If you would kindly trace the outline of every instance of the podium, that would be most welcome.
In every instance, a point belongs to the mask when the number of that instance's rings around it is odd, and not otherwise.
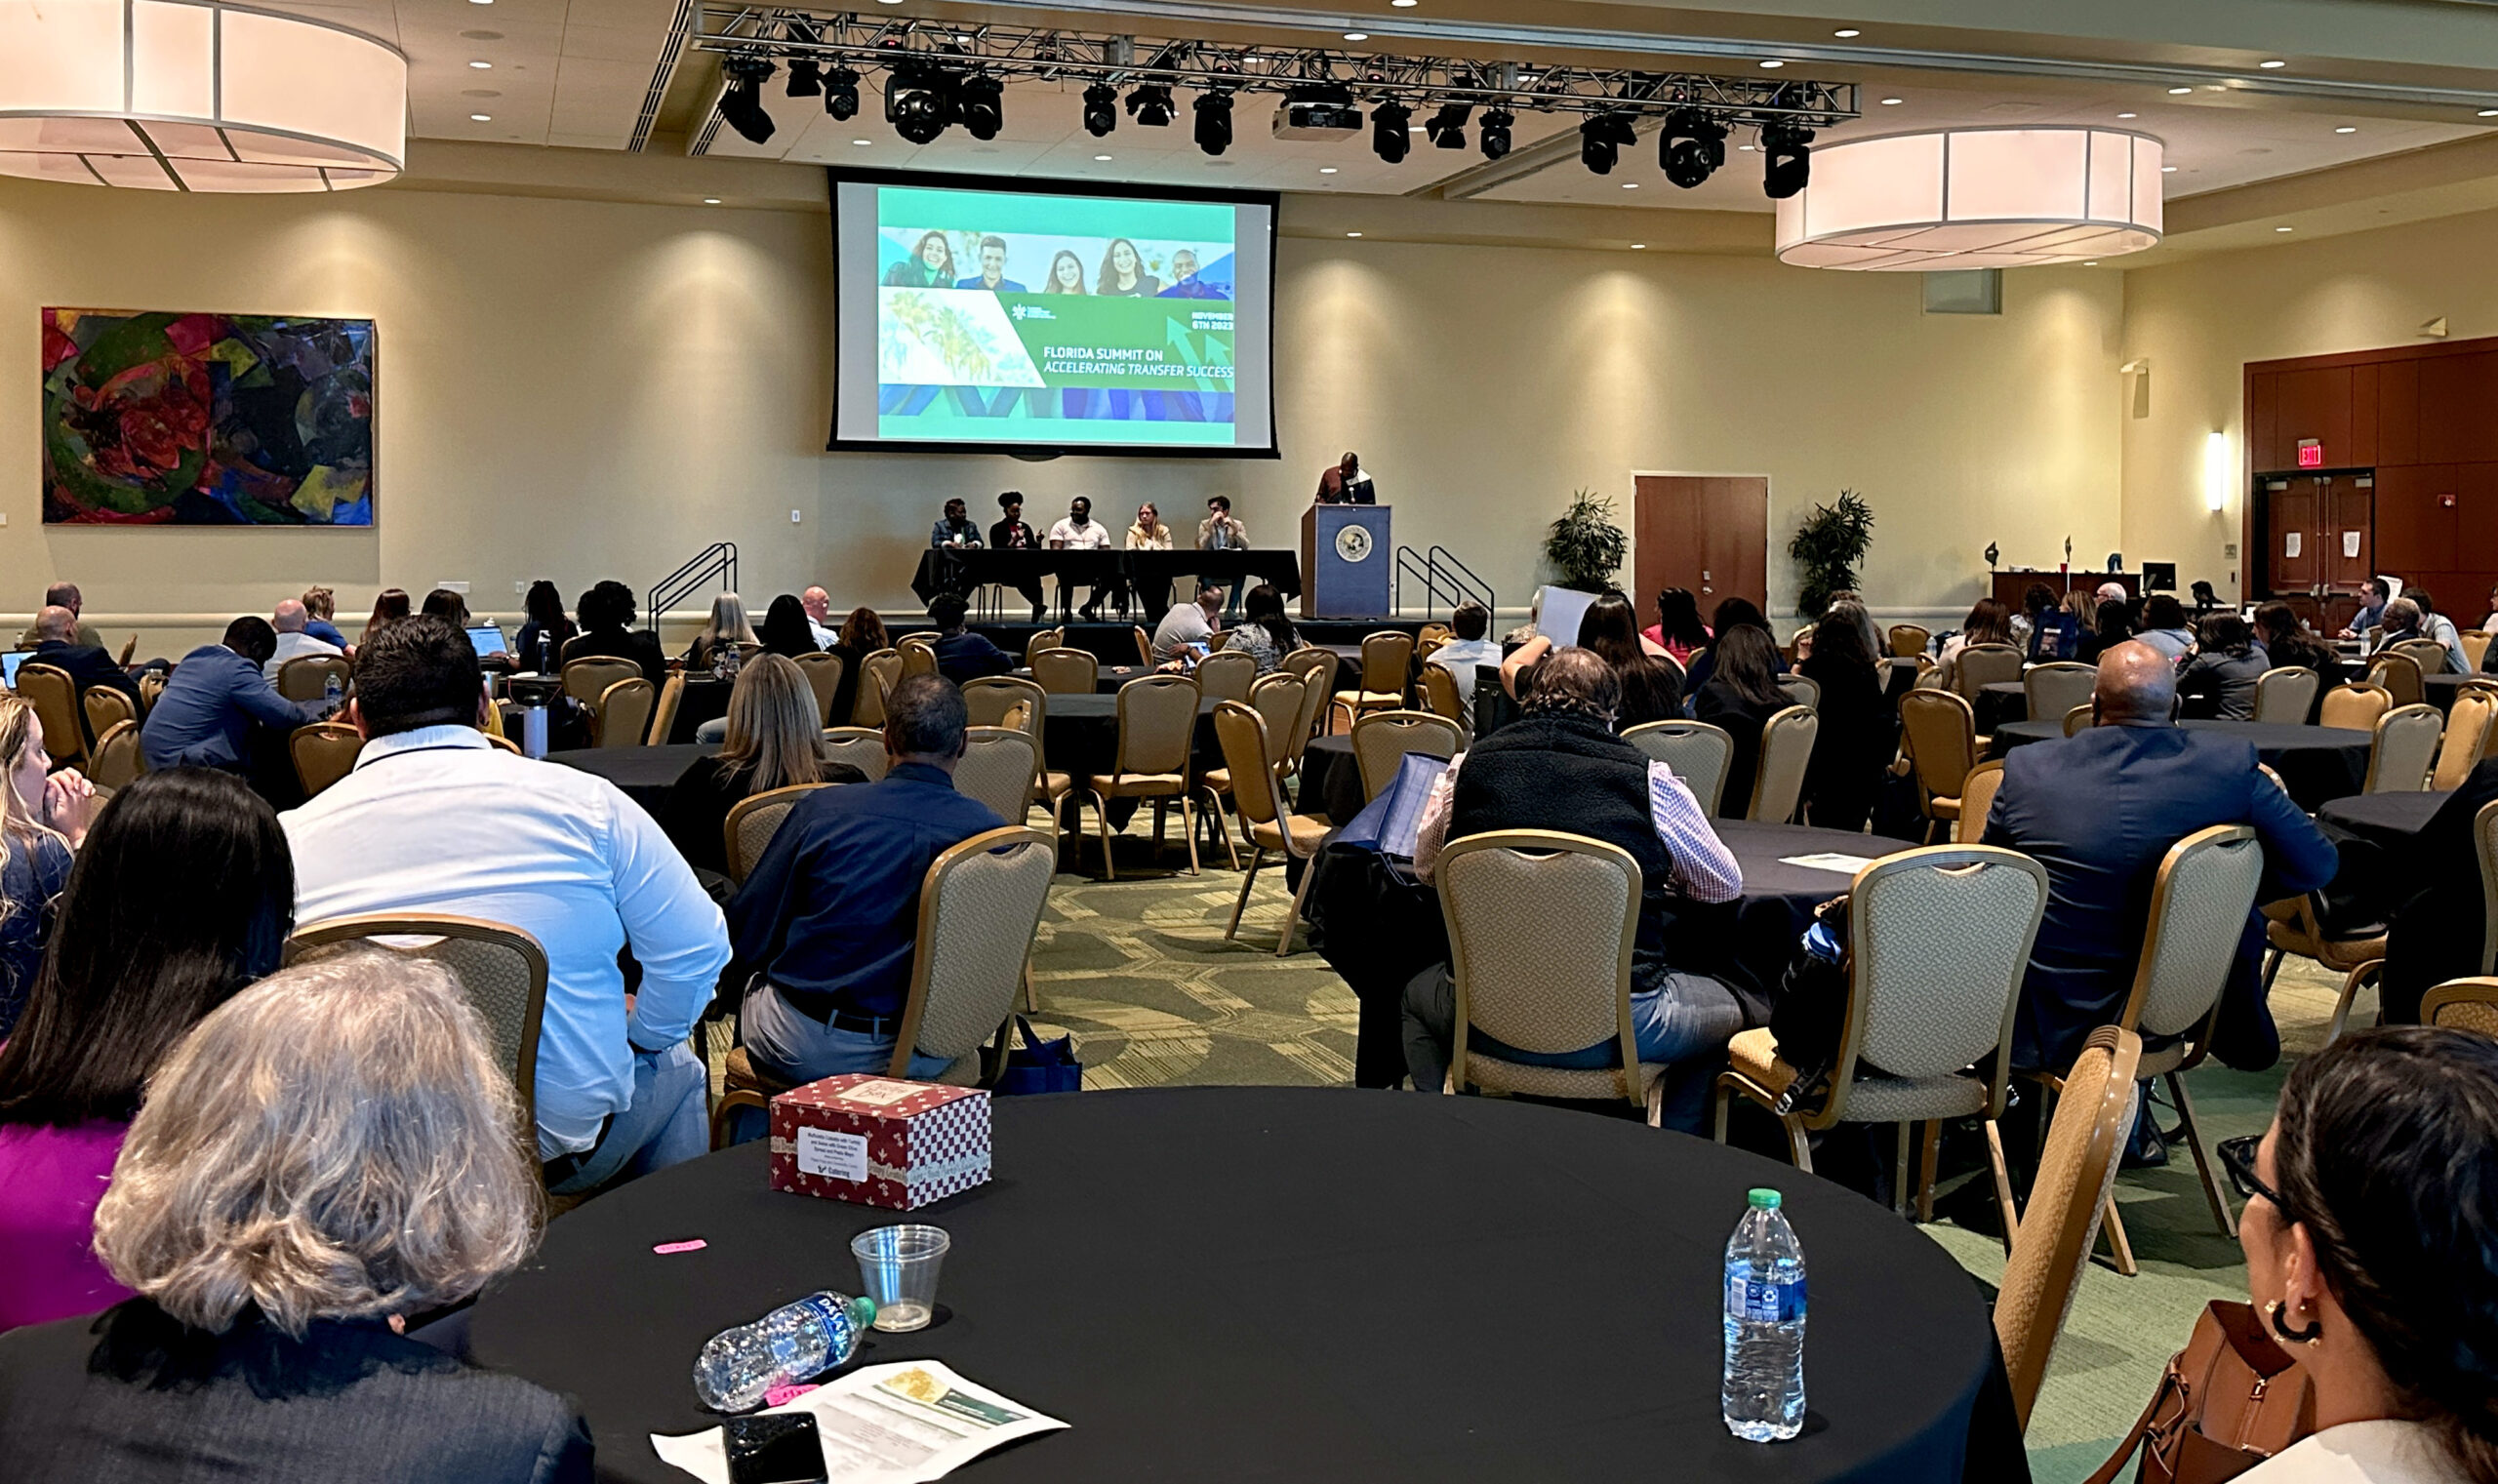
[[[1390,507],[1386,505],[1314,504],[1305,511],[1302,522],[1302,564],[1306,575],[1301,613],[1302,618],[1374,619],[1390,617],[1393,550],[1390,540]]]

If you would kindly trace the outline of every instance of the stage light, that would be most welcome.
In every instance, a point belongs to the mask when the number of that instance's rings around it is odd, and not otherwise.
[[[1442,104],[1426,126],[1427,135],[1435,146],[1445,149],[1463,149],[1466,145],[1465,128],[1472,114],[1471,104],[1451,102]]]
[[[1373,152],[1385,163],[1395,164],[1405,159],[1410,147],[1409,128],[1412,109],[1392,100],[1383,100],[1373,106],[1371,112]]]
[[[824,95],[826,111],[832,119],[845,121],[857,115],[860,104],[860,74],[846,65],[826,72],[824,79]]]
[[[1209,156],[1220,156],[1231,144],[1233,137],[1232,116],[1233,97],[1226,92],[1200,93],[1193,100],[1194,124],[1194,140],[1200,149]]]
[[[818,97],[822,90],[822,65],[814,59],[801,57],[789,60],[786,87],[786,96],[793,99]]]
[[[775,122],[760,100],[761,86],[777,69],[772,61],[756,57],[733,57],[722,63],[727,85],[718,105],[722,117],[743,137],[757,145],[768,141],[776,130]]]
[[[1631,115],[1615,112],[1591,115],[1581,123],[1583,164],[1593,173],[1600,175],[1609,174],[1618,160],[1620,147],[1635,143],[1635,132]]]
[[[1508,110],[1492,109],[1485,112],[1480,120],[1479,139],[1480,150],[1487,160],[1499,161],[1510,152],[1512,140],[1511,134],[1514,118]]]
[[[1118,109],[1118,96],[1115,89],[1107,83],[1096,83],[1086,89],[1083,95],[1083,126],[1095,138],[1108,137],[1116,127]]]
[[[1803,190],[1809,182],[1810,161],[1809,147],[1815,137],[1814,130],[1791,123],[1773,123],[1761,127],[1760,147],[1764,157],[1764,191],[1771,200],[1791,199]]]
[[[957,90],[955,114],[972,138],[985,141],[995,139],[1002,128],[1002,81],[994,76],[981,75],[965,80]]]
[[[1140,85],[1130,92],[1125,100],[1126,111],[1139,125],[1150,127],[1167,127],[1175,117],[1176,107],[1171,89],[1163,85]]]
[[[1727,130],[1705,113],[1692,109],[1680,109],[1667,116],[1660,137],[1660,163],[1669,180],[1678,187],[1688,189],[1702,184],[1724,163]]]
[[[906,140],[922,146],[936,140],[955,119],[954,80],[949,73],[913,64],[896,67],[887,86],[885,110],[887,120]]]

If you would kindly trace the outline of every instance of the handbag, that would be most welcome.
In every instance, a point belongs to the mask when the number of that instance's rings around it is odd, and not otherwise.
[[[1039,1038],[1027,1018],[1019,1013],[1015,1018],[1017,1043],[1010,1041],[990,1089],[995,1096],[1020,1096],[1081,1091],[1083,1065],[1076,1058],[1070,1034],[1047,1042]],[[996,1053],[984,1048],[985,1059]]]
[[[2315,1431],[2315,1397],[2311,1379],[2294,1354],[2274,1341],[2250,1304],[2216,1300],[2205,1306],[2185,1348],[2172,1357],[2150,1404],[2106,1464],[2090,1476],[2086,1484],[2112,1484],[2139,1442],[2143,1449],[2137,1484],[2224,1484]]]

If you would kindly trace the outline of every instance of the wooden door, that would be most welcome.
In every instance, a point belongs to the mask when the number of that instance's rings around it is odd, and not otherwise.
[[[1657,596],[1665,587],[1683,586],[1696,594],[1704,622],[1718,602],[1737,595],[1766,606],[1768,480],[1760,476],[1637,475],[1634,480],[1635,602],[1645,623],[1657,622]]]
[[[2338,592],[2356,593],[2374,572],[2374,481],[2366,476],[2344,476],[2321,481],[2327,487],[2321,501],[2325,541],[2322,580]]]
[[[2319,480],[2304,477],[2275,482],[2276,486],[2268,489],[2266,585],[2272,593],[2314,592],[2319,580],[2321,536]]]

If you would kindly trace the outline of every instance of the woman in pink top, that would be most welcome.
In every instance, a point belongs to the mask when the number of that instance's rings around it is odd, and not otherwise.
[[[1712,638],[1711,630],[1702,622],[1695,597],[1687,588],[1670,587],[1662,590],[1659,599],[1660,622],[1643,630],[1643,637],[1663,647],[1678,664],[1688,667],[1691,655],[1707,646]]]
[[[105,804],[79,852],[27,1009],[0,1053],[0,1330],[100,1310],[129,1296],[92,1256],[92,1219],[149,1074],[194,1023],[246,985],[277,968],[294,912],[292,858],[273,812],[236,778],[205,770],[179,769],[143,776]]]

